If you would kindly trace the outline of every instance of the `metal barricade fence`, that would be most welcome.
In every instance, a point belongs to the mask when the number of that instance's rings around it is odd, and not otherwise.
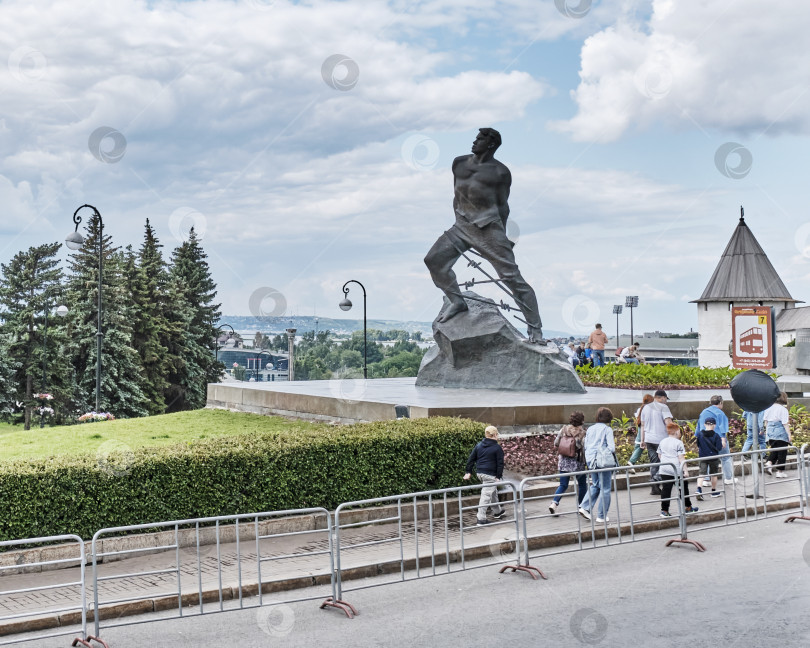
[[[480,484],[361,500],[339,504],[335,512],[335,553],[337,596],[341,600],[345,592],[372,587],[508,562],[517,563],[506,567],[530,572],[539,570],[520,566],[518,550],[519,528],[517,491],[513,483],[500,481],[496,485],[501,495],[499,505],[503,514],[493,522],[479,526],[476,519],[480,501],[469,502],[470,494],[477,500],[480,492],[493,485]],[[381,575],[396,573],[394,578],[346,589],[344,583],[347,579]],[[467,561],[474,558],[489,558],[482,564],[470,566]],[[372,506],[377,515],[370,518],[367,513]],[[360,562],[351,558],[358,553],[364,556]],[[407,577],[406,570],[412,570],[412,577]],[[362,510],[362,517],[355,512]]]
[[[80,537],[71,534],[0,542],[0,547],[4,548],[17,546],[29,548],[33,545],[40,545],[40,559],[18,564],[0,566],[0,583],[3,587],[0,597],[2,608],[12,613],[0,615],[0,622],[19,622],[20,632],[38,631],[32,636],[5,638],[0,636],[0,646],[25,641],[38,640],[81,633],[80,642],[87,646],[87,629],[85,568],[86,560],[84,543]],[[76,580],[55,579],[59,582],[35,587],[23,587],[26,581],[25,574],[34,571],[40,571],[43,567],[53,569],[60,567],[65,572],[54,572],[69,576],[76,568],[79,572]],[[24,611],[29,607],[25,599],[29,594],[48,591],[56,606],[45,610]],[[42,552],[48,553],[48,546],[56,543],[70,543],[57,548],[60,554],[69,553],[69,558],[42,559]],[[46,614],[60,616],[48,625],[41,619],[37,622],[36,618]],[[49,553],[56,555],[57,547]],[[52,627],[60,629],[51,632]],[[14,609],[24,610],[19,612]]]
[[[800,514],[795,514],[786,518],[785,522],[792,522],[796,520],[801,520],[810,521],[810,516],[808,516],[807,507],[810,506],[810,453],[807,452],[810,448],[810,444],[803,444],[797,454],[797,467],[800,476],[801,500],[802,505]]]
[[[799,507],[804,514],[803,488],[804,470],[798,455],[789,454],[784,479],[766,473],[765,460],[768,449],[727,454],[709,458],[688,459],[685,463],[689,471],[688,481],[692,487],[691,497],[696,498],[700,495],[700,530],[780,516],[788,516]],[[723,457],[732,462],[733,483],[725,483],[722,466]],[[717,461],[716,470],[708,474],[700,474],[700,462]],[[796,452],[795,446],[786,446],[784,450]],[[711,486],[712,479],[716,482],[716,488]],[[703,492],[697,493],[699,487]]]
[[[96,636],[104,628],[143,623],[150,620],[121,621],[122,616],[149,612],[175,611],[172,617],[200,615],[272,604],[293,602],[328,597],[325,605],[341,606],[336,600],[333,556],[331,515],[325,508],[312,508],[201,518],[109,528],[97,531],[92,538],[93,613]],[[266,595],[293,588],[295,583],[320,586],[314,594],[294,598]],[[138,536],[138,548],[119,548],[133,543],[122,537],[140,531],[158,531]],[[136,558],[148,554],[161,554],[162,560],[150,556],[147,569],[139,569]],[[302,576],[296,562],[306,560],[307,576]],[[323,556],[323,564],[312,567],[310,559],[314,556]],[[257,597],[255,604],[245,605],[245,597]],[[296,538],[308,536],[307,543],[296,543]],[[324,536],[321,540],[311,539],[314,534]],[[124,560],[122,568],[116,568],[116,562]]]
[[[677,490],[669,499],[678,509],[671,519],[661,519],[662,501],[660,495],[646,495],[638,492],[661,484],[641,476],[633,477],[634,471],[662,464],[638,464],[634,466],[625,466],[537,476],[523,479],[519,488],[521,527],[522,565],[529,568],[532,559],[552,555],[611,545],[611,538],[615,538],[615,544],[679,536],[685,539],[684,530],[676,522],[682,521],[684,513]],[[605,520],[598,521],[599,501],[590,502],[591,484],[603,474],[610,474],[610,504]],[[579,514],[578,487],[578,476],[586,476],[588,493],[583,495],[583,504],[589,511],[589,520]],[[568,488],[559,494],[544,482],[569,478]],[[636,534],[643,531],[646,537],[640,538]],[[666,463],[675,472],[674,465]],[[560,501],[556,507],[550,503]]]

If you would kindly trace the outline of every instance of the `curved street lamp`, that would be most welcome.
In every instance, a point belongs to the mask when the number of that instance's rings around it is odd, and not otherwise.
[[[256,361],[256,366],[254,370],[255,382],[259,382],[260,359],[263,354],[267,355],[270,359],[271,363],[273,358],[271,353],[265,350],[261,350],[253,357]]]
[[[342,311],[349,311],[352,307],[352,303],[348,297],[349,290],[347,287],[349,283],[355,283],[359,285],[363,292],[363,315],[364,349],[364,363],[363,367],[364,379],[367,379],[367,326],[366,303],[366,290],[362,283],[356,280],[348,280],[343,286],[344,299],[338,304]]]
[[[221,324],[216,330],[219,332],[221,332],[223,328],[228,328],[232,332],[228,336],[228,338],[235,337],[236,333],[232,326],[228,324]],[[220,347],[219,344],[219,334],[215,341],[215,361],[218,361],[218,351]]]
[[[98,319],[96,336],[97,340],[96,385],[95,412],[99,412],[100,406],[101,376],[102,366],[102,341],[103,337],[102,328],[102,282],[103,260],[103,221],[100,213],[94,206],[86,204],[79,207],[73,214],[73,221],[75,225],[75,231],[67,236],[65,242],[67,247],[72,250],[79,250],[85,242],[84,238],[78,231],[78,227],[82,220],[78,213],[81,209],[86,208],[92,209],[99,222],[98,269]]]

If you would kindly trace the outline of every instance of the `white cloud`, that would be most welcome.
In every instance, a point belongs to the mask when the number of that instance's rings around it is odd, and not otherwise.
[[[580,84],[572,94],[579,110],[572,119],[551,124],[554,128],[569,133],[578,141],[613,141],[628,131],[658,122],[679,126],[730,129],[740,131],[808,133],[810,129],[810,95],[807,84],[810,62],[804,55],[806,36],[810,23],[810,6],[784,0],[765,3],[755,0],[731,0],[707,2],[696,0],[653,0],[653,14],[647,23],[625,18],[588,38],[582,46]]]

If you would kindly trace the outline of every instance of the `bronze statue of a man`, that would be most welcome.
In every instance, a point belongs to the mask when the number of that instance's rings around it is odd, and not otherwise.
[[[439,237],[424,259],[435,285],[445,293],[450,303],[439,321],[443,323],[468,308],[460,290],[452,267],[461,255],[472,248],[493,266],[502,282],[510,290],[528,325],[529,341],[542,343],[542,326],[535,292],[522,276],[516,263],[512,243],[506,236],[506,224],[509,213],[508,200],[511,183],[511,174],[506,166],[493,157],[502,140],[497,130],[482,127],[472,146],[472,154],[458,157],[453,161],[455,224]]]

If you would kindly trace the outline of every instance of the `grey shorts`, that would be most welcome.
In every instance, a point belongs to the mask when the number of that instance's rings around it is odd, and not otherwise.
[[[709,459],[705,460],[701,459],[699,462],[699,473],[702,475],[719,473],[720,463],[720,459]]]

